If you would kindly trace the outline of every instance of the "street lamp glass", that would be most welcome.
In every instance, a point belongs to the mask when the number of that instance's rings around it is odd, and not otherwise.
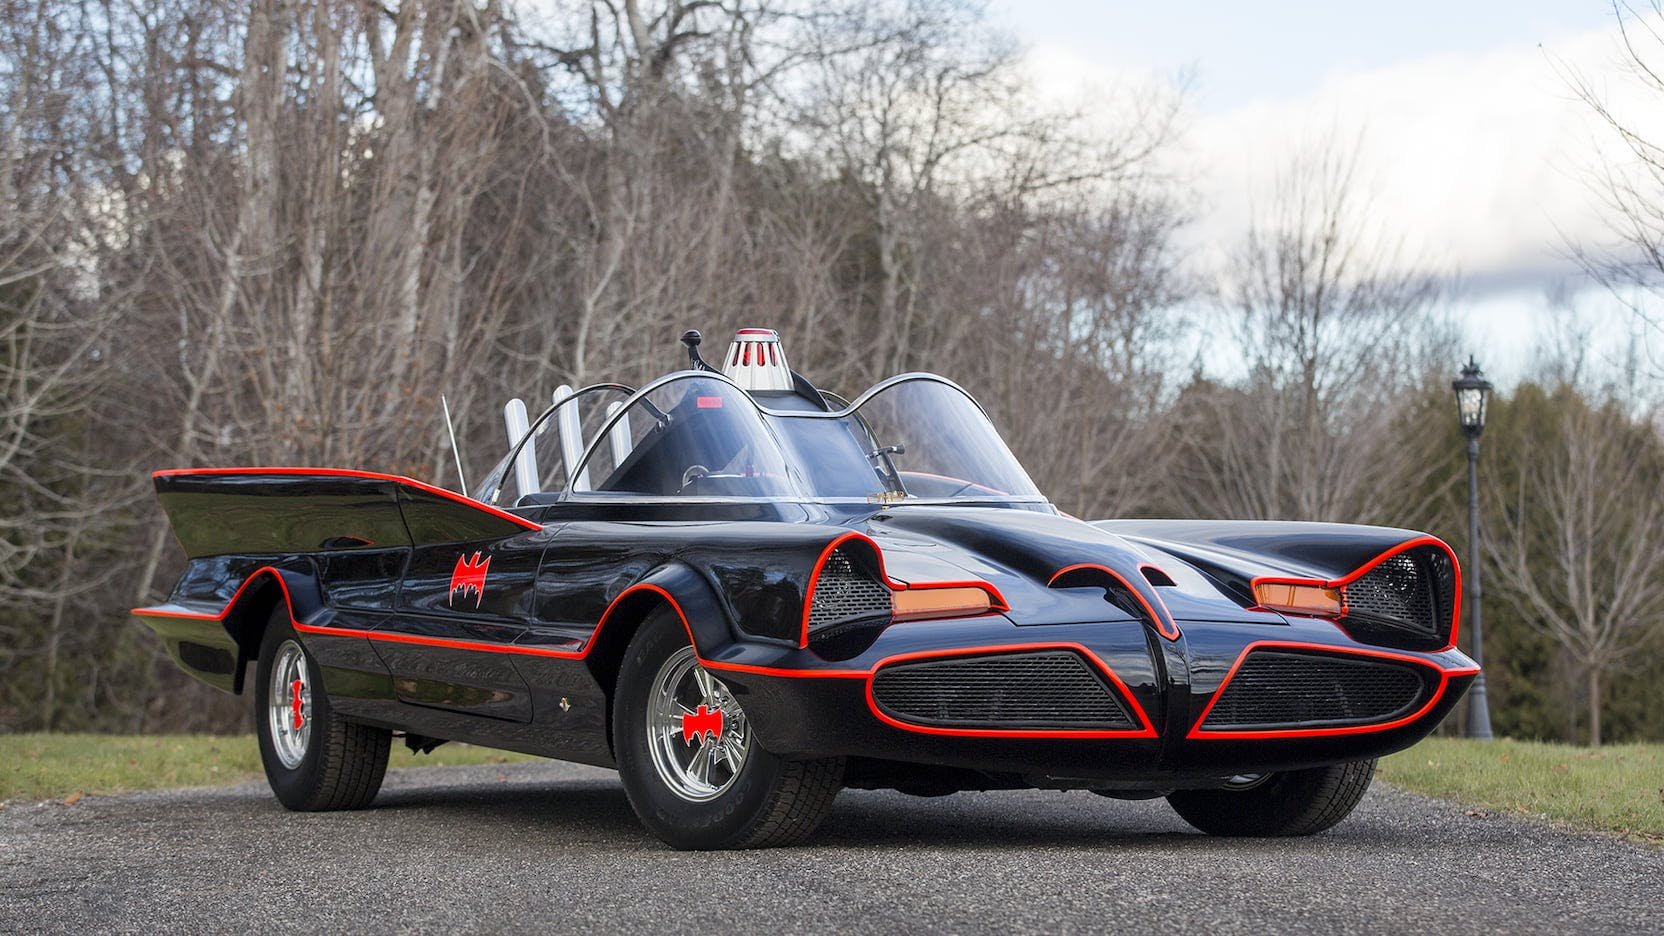
[[[1461,425],[1466,429],[1479,429],[1484,427],[1486,402],[1484,392],[1478,388],[1464,387],[1457,390],[1457,404]]]
[[[1477,436],[1485,426],[1488,397],[1493,385],[1484,379],[1482,372],[1474,359],[1470,357],[1459,378],[1452,382],[1452,387],[1455,392],[1460,424],[1464,432],[1472,436]]]

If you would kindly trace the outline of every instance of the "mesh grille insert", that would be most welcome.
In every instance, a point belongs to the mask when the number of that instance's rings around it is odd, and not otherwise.
[[[873,678],[873,696],[880,709],[897,720],[924,725],[968,728],[1117,730],[1141,728],[1106,681],[1078,654],[1067,649],[939,659],[896,664],[882,668]]]
[[[1385,561],[1345,588],[1349,612],[1401,620],[1428,629],[1436,617],[1436,609],[1429,578],[1423,575],[1418,563],[1410,555],[1401,553]]]
[[[809,629],[813,631],[835,624],[862,619],[887,617],[891,612],[892,593],[888,587],[857,567],[842,549],[834,551],[827,560],[815,585],[809,617]]]
[[[1387,721],[1412,711],[1424,698],[1429,687],[1429,672],[1417,665],[1328,654],[1254,650],[1235,673],[1205,719],[1204,727],[1214,730],[1365,724]]]
[[[1448,638],[1455,597],[1455,572],[1449,557],[1437,547],[1423,546],[1403,552],[1384,561],[1344,588],[1347,611],[1345,622],[1359,639],[1374,643],[1424,649],[1441,646]]]

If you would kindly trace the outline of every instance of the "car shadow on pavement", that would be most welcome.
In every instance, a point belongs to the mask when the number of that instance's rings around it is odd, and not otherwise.
[[[815,847],[855,848],[909,845],[954,849],[1008,848],[1013,847],[1158,849],[1218,847],[1220,841],[1189,829],[1160,801],[1115,801],[1083,792],[1065,793],[1033,791],[958,794],[936,798],[917,798],[886,791],[844,791],[829,818],[808,844]],[[519,834],[535,827],[544,841],[569,840],[634,849],[657,844],[639,823],[617,781],[584,779],[553,782],[455,786],[411,786],[382,792],[375,810],[424,810],[488,827],[499,824]],[[1367,827],[1370,840],[1378,846],[1397,836],[1393,828],[1355,817],[1355,832]],[[1351,838],[1345,825],[1310,842],[1343,842]],[[1418,839],[1413,833],[1404,833],[1406,842]]]

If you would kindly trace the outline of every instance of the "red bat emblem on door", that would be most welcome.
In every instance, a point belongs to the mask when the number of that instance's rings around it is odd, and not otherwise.
[[[723,730],[724,716],[721,709],[708,710],[706,705],[700,704],[695,712],[682,714],[682,733],[685,744],[691,745],[695,737],[701,737],[702,741],[720,739]]]
[[[474,594],[476,610],[482,602],[487,572],[490,562],[489,556],[482,560],[480,551],[476,551],[471,558],[464,554],[458,558],[450,580],[448,603],[454,606],[454,602],[457,592],[461,590],[465,599],[470,591]]]

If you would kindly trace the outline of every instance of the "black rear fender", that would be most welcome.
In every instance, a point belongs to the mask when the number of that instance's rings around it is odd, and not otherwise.
[[[192,588],[192,583],[210,583],[223,574],[224,558],[192,561],[169,602],[154,607],[135,609],[133,613],[159,634],[171,655],[187,672],[217,687],[241,694],[248,662],[257,659],[264,633],[274,609],[283,607],[293,621],[317,620],[326,614],[315,576],[309,572],[267,565],[252,569],[232,580],[238,583],[228,598],[222,597],[225,587]],[[196,568],[206,563],[215,566],[210,570]]]

